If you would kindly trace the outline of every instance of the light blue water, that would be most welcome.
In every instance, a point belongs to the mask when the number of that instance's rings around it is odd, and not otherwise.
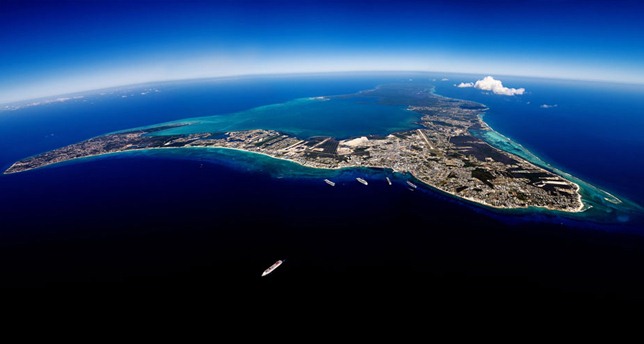
[[[180,123],[190,123],[190,125],[158,132],[154,135],[186,134],[233,131],[255,129],[273,129],[303,138],[315,136],[331,136],[341,139],[355,136],[368,135],[385,135],[396,131],[409,130],[418,127],[419,113],[407,110],[405,105],[387,105],[379,103],[378,98],[356,95],[349,97],[341,97],[335,96],[327,97],[301,98],[282,103],[267,105],[235,113],[176,121]]]

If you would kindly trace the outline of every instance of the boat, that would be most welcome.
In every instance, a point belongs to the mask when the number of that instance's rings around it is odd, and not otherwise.
[[[324,179],[324,182],[331,186],[335,186],[335,182],[332,181],[328,179]]]
[[[388,185],[390,185],[391,187],[392,183],[389,177],[386,177],[386,178]]]
[[[357,181],[366,186],[367,184],[368,186],[368,182],[366,180],[359,177],[355,179],[357,180]]]
[[[263,277],[271,273],[272,272],[287,260],[279,260],[277,261],[263,272],[261,276]]]
[[[407,184],[414,189],[418,188],[417,187],[417,185],[416,185],[410,181],[406,181]]]

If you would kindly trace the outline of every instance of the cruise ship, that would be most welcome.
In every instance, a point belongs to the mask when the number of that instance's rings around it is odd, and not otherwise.
[[[411,187],[415,189],[417,188],[417,185],[416,185],[410,181],[405,182]]]
[[[392,184],[392,183],[389,177],[386,177],[387,182],[390,187]]]
[[[359,177],[355,179],[357,180],[357,181],[364,185],[368,185],[368,182],[366,180]]]
[[[286,260],[279,260],[277,261],[263,272],[261,276],[263,277],[271,273],[272,272],[282,264]]]
[[[324,182],[331,186],[335,186],[336,185],[335,182],[332,181],[328,179],[324,179]]]

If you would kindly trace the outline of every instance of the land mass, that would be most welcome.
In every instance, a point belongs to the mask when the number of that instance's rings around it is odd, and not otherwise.
[[[471,134],[475,131],[491,130],[480,118],[486,108],[481,104],[434,95],[431,88],[403,84],[399,85],[387,85],[358,93],[362,97],[376,97],[382,104],[403,104],[420,115],[419,129],[391,133],[385,136],[363,136],[340,140],[333,137],[317,137],[303,138],[273,130],[262,129],[170,135],[158,134],[163,130],[188,124],[173,124],[108,134],[47,152],[18,161],[6,170],[5,174],[16,173],[75,159],[105,154],[136,150],[190,147],[233,148],[289,160],[305,166],[330,169],[360,167],[388,168],[396,172],[407,172],[425,184],[464,199],[498,208],[540,207],[558,211],[577,212],[584,209],[578,185],[512,154],[496,148]]]

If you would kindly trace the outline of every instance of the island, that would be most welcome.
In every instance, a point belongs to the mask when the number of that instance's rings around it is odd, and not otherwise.
[[[389,169],[394,172],[407,173],[417,180],[431,187],[463,199],[495,208],[519,208],[536,207],[565,212],[578,212],[584,209],[578,185],[552,172],[531,163],[517,156],[492,146],[472,133],[491,130],[481,118],[487,108],[481,104],[436,95],[431,87],[420,87],[416,85],[395,84],[380,86],[374,89],[360,92],[360,96],[375,97],[383,104],[402,104],[419,115],[418,128],[384,135],[371,135],[341,139],[320,136],[304,138],[273,130],[259,128],[248,130],[162,135],[163,130],[190,124],[186,123],[174,123],[107,134],[17,161],[3,173],[11,174],[76,159],[106,154],[137,150],[199,147],[233,149],[262,154],[275,158],[284,159],[313,168],[332,169],[362,167]]]

